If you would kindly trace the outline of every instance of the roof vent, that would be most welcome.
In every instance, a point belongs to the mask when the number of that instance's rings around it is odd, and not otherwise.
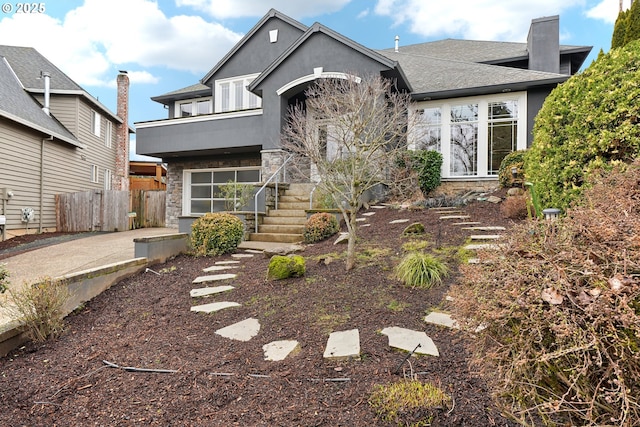
[[[396,53],[399,52],[399,39],[400,39],[398,35],[396,35],[395,38],[395,51]]]

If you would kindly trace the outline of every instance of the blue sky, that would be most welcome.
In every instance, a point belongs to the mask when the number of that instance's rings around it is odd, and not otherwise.
[[[447,38],[455,38],[525,42],[531,19],[560,14],[561,44],[593,46],[592,56],[586,61],[587,66],[600,50],[608,51],[614,22],[619,10],[619,0],[458,0],[452,3],[436,0],[198,0],[46,0],[40,3],[45,12],[17,13],[18,2],[4,2],[0,14],[0,44],[34,47],[107,107],[115,111],[116,93],[115,78],[119,70],[128,70],[130,79],[130,123],[166,118],[166,112],[161,105],[149,99],[154,96],[197,83],[238,40],[272,7],[308,25],[319,22],[368,47],[378,49],[393,47],[395,35],[400,36],[400,46]],[[631,0],[623,0],[623,7],[627,8]]]

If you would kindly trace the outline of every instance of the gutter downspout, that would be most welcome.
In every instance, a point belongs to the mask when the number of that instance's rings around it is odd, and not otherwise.
[[[43,227],[44,191],[44,155],[45,141],[53,141],[53,136],[49,136],[48,138],[41,140],[40,161],[40,172],[39,183],[40,187],[39,202],[39,222],[38,233],[43,233]]]

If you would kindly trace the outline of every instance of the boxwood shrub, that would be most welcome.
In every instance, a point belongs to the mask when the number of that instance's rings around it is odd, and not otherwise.
[[[242,240],[244,233],[244,224],[237,216],[227,213],[208,213],[194,221],[191,232],[191,246],[196,255],[216,256],[234,251]]]

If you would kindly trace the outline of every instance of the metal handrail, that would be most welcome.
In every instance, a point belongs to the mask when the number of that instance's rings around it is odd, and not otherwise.
[[[293,154],[291,154],[267,181],[263,185],[256,193],[254,197],[255,221],[255,232],[258,233],[258,196],[275,177],[275,210],[278,206],[278,184],[280,171],[286,166],[289,161],[293,158]],[[286,182],[286,168],[284,171],[284,179]]]

